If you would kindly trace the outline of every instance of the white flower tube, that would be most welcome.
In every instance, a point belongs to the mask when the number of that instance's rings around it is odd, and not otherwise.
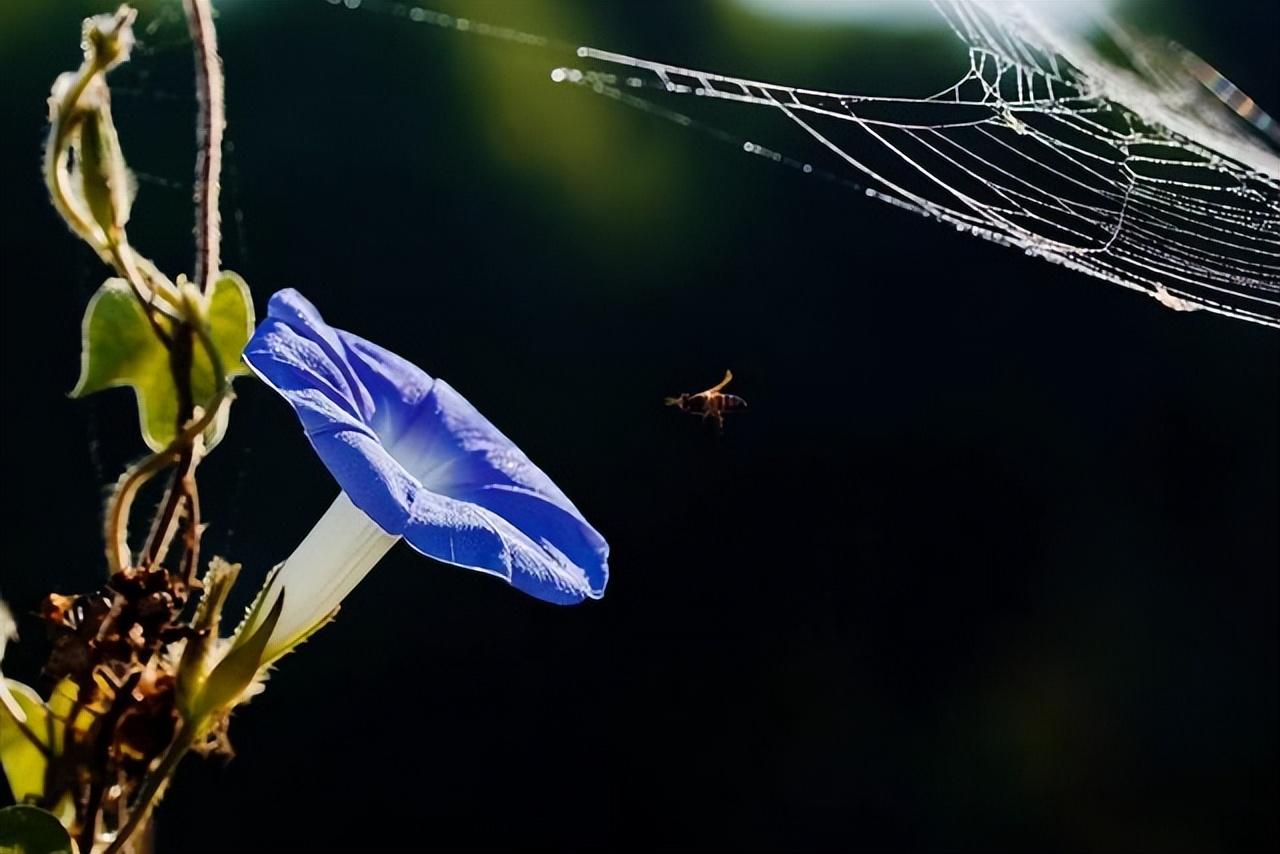
[[[288,593],[278,621],[266,646],[263,661],[269,663],[287,652],[327,620],[344,599],[401,537],[388,534],[352,503],[345,492],[340,494],[275,575],[264,595],[262,613],[267,612],[283,589]]]

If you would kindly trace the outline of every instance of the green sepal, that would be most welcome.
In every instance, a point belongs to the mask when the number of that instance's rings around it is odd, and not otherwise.
[[[236,631],[234,643],[238,645],[246,641],[261,622],[264,605],[274,588],[274,581],[285,564],[280,563],[269,572],[262,586]],[[314,634],[334,619],[339,611],[340,605],[312,625],[302,630],[292,637],[277,642],[272,648],[266,650],[260,667],[268,667],[305,642]]]
[[[285,564],[279,563],[269,571],[262,585],[249,606],[246,610],[245,615],[237,626],[233,635],[233,644],[237,646],[242,644],[252,637],[261,623],[265,613],[264,609],[275,580]]]
[[[237,638],[229,652],[213,669],[206,680],[197,700],[188,714],[190,722],[199,722],[215,711],[233,706],[250,687],[258,676],[263,664],[263,656],[267,643],[279,620],[284,604],[285,591],[282,590],[265,617],[248,638]]]
[[[177,432],[178,394],[172,375],[168,353],[126,281],[114,277],[103,284],[90,301],[82,322],[81,373],[71,396],[77,398],[111,387],[130,386],[136,394],[141,434],[148,447],[161,451],[173,440]],[[249,372],[239,358],[254,328],[254,312],[248,287],[237,274],[223,271],[215,281],[206,310],[211,339],[229,379]],[[192,398],[195,405],[208,406],[216,393],[217,385],[208,355],[198,341],[193,346],[191,377]],[[226,432],[225,408],[206,432],[206,446],[212,449]],[[158,321],[167,335],[172,333],[171,322],[161,317]]]
[[[187,641],[180,662],[177,679],[177,694],[179,706],[187,720],[193,720],[199,711],[200,697],[206,681],[212,655],[219,642],[218,637],[222,610],[241,569],[241,564],[232,564],[220,557],[214,556],[202,581],[204,591],[190,624],[198,634]]]
[[[17,805],[0,809],[0,854],[71,854],[73,849],[69,833],[56,816],[40,808],[29,805]]]

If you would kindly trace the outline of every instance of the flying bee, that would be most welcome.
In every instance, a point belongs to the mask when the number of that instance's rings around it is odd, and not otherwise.
[[[723,393],[722,390],[733,378],[732,372],[727,369],[724,378],[717,385],[696,394],[684,393],[676,397],[665,398],[665,405],[674,406],[687,413],[701,415],[704,419],[711,418],[715,420],[718,432],[723,432],[724,412],[748,408],[745,399],[735,395]]]

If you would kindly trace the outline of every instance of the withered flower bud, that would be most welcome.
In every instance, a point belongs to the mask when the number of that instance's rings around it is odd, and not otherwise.
[[[82,47],[88,61],[93,63],[99,70],[106,71],[127,60],[135,43],[132,25],[138,13],[132,8],[122,4],[114,14],[100,14],[85,19],[82,32]]]
[[[81,197],[93,220],[101,229],[109,242],[115,242],[128,220],[136,191],[136,183],[125,162],[110,110],[109,98],[105,84],[98,82],[93,87],[93,104],[79,123],[79,141],[75,146],[78,157],[77,168]]]

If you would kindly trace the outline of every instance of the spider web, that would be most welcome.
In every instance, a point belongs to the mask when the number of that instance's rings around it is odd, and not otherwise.
[[[574,83],[689,126],[699,122],[625,91],[650,88],[666,94],[735,102],[778,111],[836,159],[837,167],[867,183],[866,194],[935,218],[958,229],[1151,296],[1173,310],[1202,310],[1280,328],[1280,131],[1267,114],[1201,59],[1174,44],[1142,40],[1107,19],[1101,27],[1121,61],[1110,61],[1085,41],[1054,34],[1021,5],[980,0],[936,0],[935,5],[967,49],[969,68],[955,84],[927,98],[881,97],[804,89],[696,70],[587,47],[576,54],[613,70],[557,68],[551,79]],[[747,141],[745,150],[814,173],[814,167]]]

